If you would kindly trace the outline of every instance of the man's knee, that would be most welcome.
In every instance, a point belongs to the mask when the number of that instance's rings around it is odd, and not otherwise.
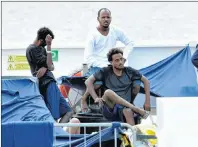
[[[123,111],[124,116],[127,117],[132,117],[133,115],[133,111],[129,108],[124,108]]]
[[[71,123],[80,123],[80,120],[77,118],[73,118],[68,122]]]
[[[107,89],[104,93],[105,98],[106,97],[110,97],[112,95],[113,91],[109,89]]]
[[[74,134],[80,134],[80,127],[78,126],[74,126],[76,127],[64,127],[63,129],[69,133]],[[80,120],[77,118],[73,118],[68,122],[71,123],[80,123]]]

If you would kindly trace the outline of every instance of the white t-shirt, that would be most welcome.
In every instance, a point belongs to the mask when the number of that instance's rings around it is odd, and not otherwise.
[[[84,62],[88,64],[88,67],[92,66],[97,67],[103,67],[108,65],[109,64],[107,57],[107,53],[108,53],[110,49],[114,48],[116,45],[117,41],[121,41],[124,45],[129,45],[128,49],[132,49],[133,47],[133,42],[126,37],[125,33],[121,30],[114,26],[111,26],[109,32],[107,36],[102,35],[97,29],[98,28],[95,28],[89,33],[86,44],[84,54]],[[128,56],[128,54],[127,52],[125,56],[125,50],[124,53],[124,57]]]

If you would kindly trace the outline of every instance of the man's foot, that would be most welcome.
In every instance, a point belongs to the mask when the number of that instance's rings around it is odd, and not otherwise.
[[[138,113],[143,119],[147,119],[148,115],[149,117],[150,112],[142,109],[138,109],[136,113]]]
[[[88,110],[88,108],[86,100],[82,100],[84,99],[82,97],[81,104],[81,111],[83,112],[87,112]]]

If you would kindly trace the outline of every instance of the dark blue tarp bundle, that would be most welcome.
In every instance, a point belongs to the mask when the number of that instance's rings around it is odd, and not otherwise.
[[[53,145],[53,123],[47,122],[37,122],[28,121],[24,122],[17,122],[3,123],[2,126],[2,147],[52,147]]]
[[[195,70],[191,61],[191,54],[190,47],[188,46],[183,49],[175,54],[157,63],[145,68],[141,69],[140,72],[147,77],[150,81],[150,86],[151,90],[163,96],[168,97],[179,97],[198,96],[198,90],[197,79],[196,75]]]

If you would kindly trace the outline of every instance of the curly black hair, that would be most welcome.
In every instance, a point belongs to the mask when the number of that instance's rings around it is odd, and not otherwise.
[[[107,53],[107,57],[109,62],[112,61],[112,56],[115,54],[119,54],[119,53],[123,55],[123,53],[122,49],[118,48],[113,48]]]
[[[100,17],[100,14],[102,10],[109,11],[110,15],[111,13],[111,11],[107,8],[101,8],[98,12],[98,17]]]
[[[53,38],[51,39],[54,39],[54,35],[52,31],[48,28],[47,27],[44,27],[40,28],[37,32],[37,40],[43,39],[44,41],[46,37],[48,34],[51,34],[49,35]]]

